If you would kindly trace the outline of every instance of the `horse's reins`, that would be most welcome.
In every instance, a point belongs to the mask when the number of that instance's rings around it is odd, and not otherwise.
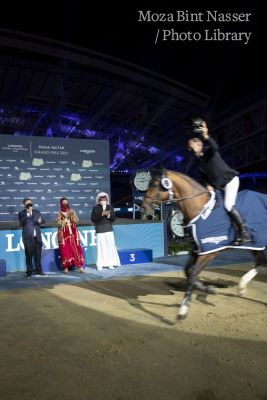
[[[151,200],[154,201],[162,203],[173,202],[179,202],[183,201],[187,199],[193,198],[204,194],[210,193],[209,191],[206,191],[191,195],[178,198],[174,198],[166,200],[161,200],[160,202],[159,198],[155,198],[147,197],[146,198]]]

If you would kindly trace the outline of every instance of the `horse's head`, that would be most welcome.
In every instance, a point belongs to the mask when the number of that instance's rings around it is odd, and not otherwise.
[[[169,195],[168,191],[162,187],[162,179],[165,175],[166,170],[165,172],[163,169],[158,169],[160,170],[155,170],[151,172],[152,178],[150,182],[148,190],[146,191],[144,199],[141,207],[145,210],[146,217],[147,216],[155,214],[154,213],[154,209],[156,204],[164,201],[168,201]]]
[[[189,221],[201,212],[204,205],[210,199],[210,194],[207,189],[202,186],[193,179],[183,174],[168,170],[160,169],[152,173],[152,179],[143,201],[142,207],[144,208],[146,215],[153,215],[155,203],[161,203],[169,200],[178,204],[184,215],[185,221]]]

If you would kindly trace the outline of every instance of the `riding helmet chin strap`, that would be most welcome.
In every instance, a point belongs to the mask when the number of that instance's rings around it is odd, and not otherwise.
[[[169,197],[168,201],[172,202],[174,197],[173,189],[172,191],[173,186],[172,181],[168,178],[163,176],[161,180],[161,185],[164,189],[168,191]]]

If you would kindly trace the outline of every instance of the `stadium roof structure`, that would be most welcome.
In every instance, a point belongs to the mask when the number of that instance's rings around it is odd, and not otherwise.
[[[89,139],[107,139],[111,143],[111,170],[132,170],[149,167],[163,161],[166,166],[171,168],[182,161],[187,134],[185,127],[190,117],[202,115],[209,101],[209,96],[185,85],[160,74],[128,62],[74,45],[21,32],[0,28],[0,114],[1,134],[7,134]]]

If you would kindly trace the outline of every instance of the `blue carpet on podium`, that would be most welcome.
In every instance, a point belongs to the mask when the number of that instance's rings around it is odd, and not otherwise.
[[[161,257],[156,259],[152,262],[139,264],[124,265],[112,270],[105,268],[101,271],[97,270],[95,265],[86,266],[84,274],[82,274],[77,271],[71,271],[67,274],[63,274],[62,272],[51,272],[45,277],[37,276],[27,279],[24,272],[17,272],[7,273],[6,276],[0,278],[0,291],[16,289],[35,288],[47,286],[52,286],[62,284],[71,284],[84,281],[113,279],[124,278],[134,276],[138,276],[168,272],[182,271],[189,255],[180,255],[176,256]],[[252,256],[249,252],[236,249],[221,254],[214,259],[210,264],[208,268],[217,268],[232,264],[247,263],[253,260]]]

